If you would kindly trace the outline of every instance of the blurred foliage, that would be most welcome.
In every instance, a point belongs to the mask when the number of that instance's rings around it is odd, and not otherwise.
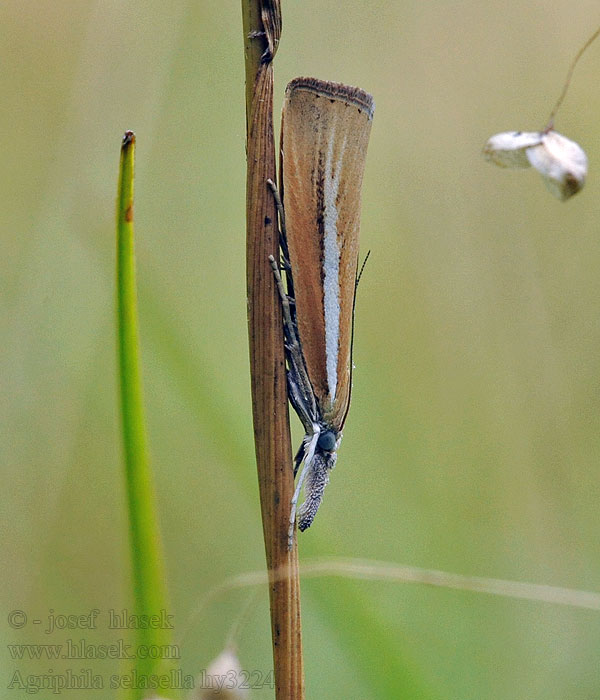
[[[376,110],[363,193],[362,242],[373,251],[358,296],[353,404],[335,472],[315,525],[299,539],[301,555],[356,556],[470,574],[591,590],[599,590],[600,292],[598,77],[600,45],[590,48],[579,67],[555,128],[585,147],[591,164],[587,188],[566,204],[554,200],[533,172],[503,172],[483,162],[479,151],[488,136],[501,130],[541,128],[558,94],[570,60],[598,21],[596,3],[409,3],[284,2],[284,30],[276,65],[277,94],[297,74],[358,84],[375,95]],[[242,590],[218,597],[190,624],[192,612],[205,593],[231,575],[261,568],[264,562],[251,429],[246,333],[244,259],[244,104],[241,20],[237,3],[62,0],[47,3],[6,0],[0,9],[1,128],[2,332],[0,446],[5,488],[3,517],[4,609],[24,609],[30,619],[130,606],[125,510],[116,390],[114,218],[119,144],[125,128],[137,134],[136,226],[143,371],[152,463],[156,474],[175,626],[185,673],[198,674],[222,649],[250,594]],[[597,698],[600,685],[598,613],[471,593],[392,583],[311,579],[302,584],[308,698],[581,699]],[[266,673],[272,667],[266,589],[240,629],[237,652],[243,668]],[[60,643],[69,638],[104,645],[127,635],[107,628],[105,616],[95,630],[63,630],[48,635],[31,623],[19,631],[4,625],[6,643]],[[16,661],[2,654],[3,689],[17,668],[24,674],[90,667],[105,679],[122,671],[117,661]],[[77,693],[82,700],[111,696],[91,689]],[[16,690],[3,690],[0,697],[22,697]],[[251,697],[272,697],[267,686]]]

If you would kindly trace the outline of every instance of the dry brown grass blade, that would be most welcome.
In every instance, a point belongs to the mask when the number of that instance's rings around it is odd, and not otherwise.
[[[273,60],[281,29],[279,0],[242,0],[246,77],[247,163],[247,292],[252,397],[255,443],[267,566],[270,571],[286,571],[288,575],[271,578],[269,587],[276,695],[279,700],[304,699],[304,683],[301,637],[300,598],[297,547],[288,552],[287,535],[290,503],[294,491],[281,311],[274,280],[268,259],[269,255],[278,256],[278,233],[275,206],[272,195],[266,184],[268,179],[275,180],[275,149],[273,127]]]

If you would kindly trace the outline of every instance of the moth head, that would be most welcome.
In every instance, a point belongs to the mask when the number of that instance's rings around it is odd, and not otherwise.
[[[332,452],[336,450],[337,444],[337,437],[335,433],[331,429],[326,429],[320,433],[317,443],[317,447],[324,452]]]

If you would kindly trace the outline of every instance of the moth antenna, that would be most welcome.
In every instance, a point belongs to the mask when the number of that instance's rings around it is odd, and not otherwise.
[[[356,288],[358,287],[358,283],[359,283],[365,267],[370,255],[371,251],[372,250],[369,250],[366,255],[356,279],[355,292],[356,294]]]
[[[553,129],[555,116],[563,101],[569,88],[574,71],[580,59],[589,46],[593,43],[600,34],[600,26],[598,28],[578,51],[569,68],[567,74],[562,91],[550,114],[547,126],[543,131],[547,132]]]
[[[352,384],[354,364],[353,361],[354,341],[355,319],[355,313],[357,293],[358,285],[370,254],[372,250],[369,250],[366,255],[355,281],[355,285],[353,295],[351,327],[350,354],[350,370],[349,393],[347,408],[342,420],[342,426],[344,425],[348,413],[352,391]]]

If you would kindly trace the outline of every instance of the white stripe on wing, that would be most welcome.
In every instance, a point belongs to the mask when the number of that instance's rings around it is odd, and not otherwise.
[[[345,149],[345,139],[341,149],[341,153],[334,170],[333,161],[333,147],[335,140],[335,129],[333,126],[328,136],[328,148],[325,166],[324,181],[324,259],[323,263],[324,275],[324,304],[327,378],[330,398],[334,401],[337,387],[337,375],[339,342],[340,302],[339,270],[340,252],[337,227],[338,214],[336,201],[338,196],[341,173],[341,168],[343,153]]]

